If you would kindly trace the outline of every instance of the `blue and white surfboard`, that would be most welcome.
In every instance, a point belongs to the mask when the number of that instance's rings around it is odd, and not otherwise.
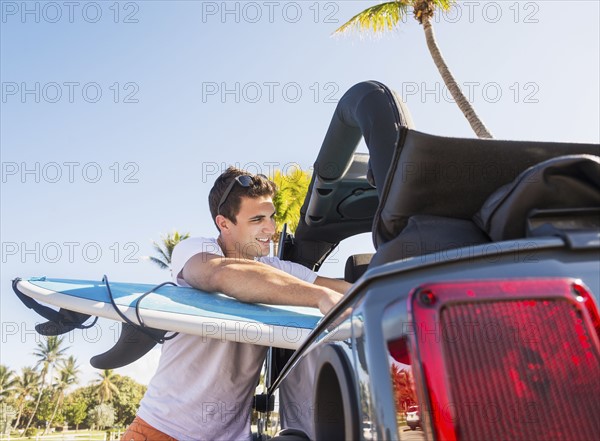
[[[147,327],[231,341],[291,349],[297,349],[314,328],[322,316],[319,310],[314,308],[283,306],[244,303],[222,294],[209,293],[191,288],[164,286],[138,300],[155,286],[144,284],[109,282],[115,306],[111,302],[106,284],[102,281],[57,279],[43,277],[16,281],[15,288],[21,293],[30,298],[71,311],[114,320],[123,321],[115,307],[132,322],[137,324],[140,318]],[[137,303],[139,318],[135,312]]]

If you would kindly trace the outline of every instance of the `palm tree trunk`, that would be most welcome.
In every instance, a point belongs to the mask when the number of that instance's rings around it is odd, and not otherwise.
[[[40,403],[44,388],[45,384],[46,372],[42,371],[41,373],[42,383],[41,383],[35,407],[27,424],[25,428],[25,431],[29,428],[32,422],[32,421],[36,414]]]
[[[16,430],[18,427],[23,411],[24,406],[24,402],[20,402],[22,403],[19,406],[19,410],[16,421],[15,422],[13,428]]]
[[[56,415],[57,410],[59,405],[60,400],[61,402],[61,398],[60,393],[59,396],[57,398],[53,412],[48,424],[44,431],[42,435],[45,435],[49,429],[53,422]]]
[[[35,407],[25,428],[25,432],[29,428],[32,422],[32,421],[36,414],[40,403],[43,390],[43,384],[38,394],[38,399],[37,399]]]
[[[33,411],[25,428],[25,431],[29,428],[35,415],[37,412],[41,398],[43,389],[40,389],[34,410]]]
[[[16,429],[18,426],[19,428],[19,423],[21,420],[21,415],[23,415],[23,408],[24,404],[22,402],[19,406],[19,413],[17,414],[17,418],[14,425],[12,426]]]
[[[422,23],[426,38],[427,45],[435,64],[439,71],[446,86],[449,90],[456,103],[468,121],[475,133],[480,138],[494,138],[480,119],[471,105],[460,89],[455,79],[449,69],[440,51],[435,38],[433,27],[429,19],[424,18]]]

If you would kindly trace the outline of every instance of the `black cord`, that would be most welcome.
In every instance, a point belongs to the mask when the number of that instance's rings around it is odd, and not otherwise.
[[[154,292],[160,288],[167,285],[178,286],[172,282],[163,282],[150,290],[142,294],[136,301],[135,308],[136,316],[139,322],[139,326],[146,327],[146,326],[140,314],[140,308],[141,300],[148,295]],[[170,340],[178,335],[180,333],[175,333],[167,337],[162,337],[160,343],[164,343],[164,341]]]
[[[94,326],[96,323],[98,319],[97,315],[96,317],[95,315],[94,319],[91,324],[87,325],[84,325],[82,324],[77,327],[77,329],[88,329]]]
[[[166,341],[176,337],[179,333],[175,333],[167,337],[156,337],[146,326],[141,318],[139,310],[141,300],[150,293],[154,292],[162,286],[169,285],[178,286],[172,282],[165,282],[144,293],[136,300],[135,309],[136,314],[139,324],[137,324],[130,320],[126,315],[121,312],[116,303],[110,287],[108,279],[106,275],[104,275],[102,281],[106,286],[112,306],[119,316],[128,324],[149,337],[158,343],[162,344]]]
[[[165,282],[161,284],[156,286],[150,290],[144,293],[138,298],[136,302],[135,309],[136,315],[140,326],[144,327],[145,325],[142,318],[141,318],[139,309],[141,300],[149,294],[166,285],[170,285],[177,286],[172,282]]]

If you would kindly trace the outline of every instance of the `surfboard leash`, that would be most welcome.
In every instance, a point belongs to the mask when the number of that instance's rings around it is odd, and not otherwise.
[[[151,332],[149,327],[146,326],[140,315],[140,304],[142,299],[164,286],[169,285],[178,286],[172,282],[164,282],[154,287],[150,290],[142,294],[135,302],[135,308],[136,316],[139,322],[138,324],[135,323],[128,318],[118,307],[114,299],[107,276],[103,275],[102,281],[105,285],[112,305],[115,311],[126,323],[158,343],[162,345],[165,341],[170,340],[177,336],[179,333],[177,332],[169,336],[158,337]]]

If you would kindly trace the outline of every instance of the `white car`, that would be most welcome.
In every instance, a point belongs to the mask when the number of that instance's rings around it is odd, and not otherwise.
[[[419,407],[417,406],[409,406],[409,407],[406,413],[406,421],[411,430],[416,430],[416,426],[421,427],[420,417],[419,412]]]

